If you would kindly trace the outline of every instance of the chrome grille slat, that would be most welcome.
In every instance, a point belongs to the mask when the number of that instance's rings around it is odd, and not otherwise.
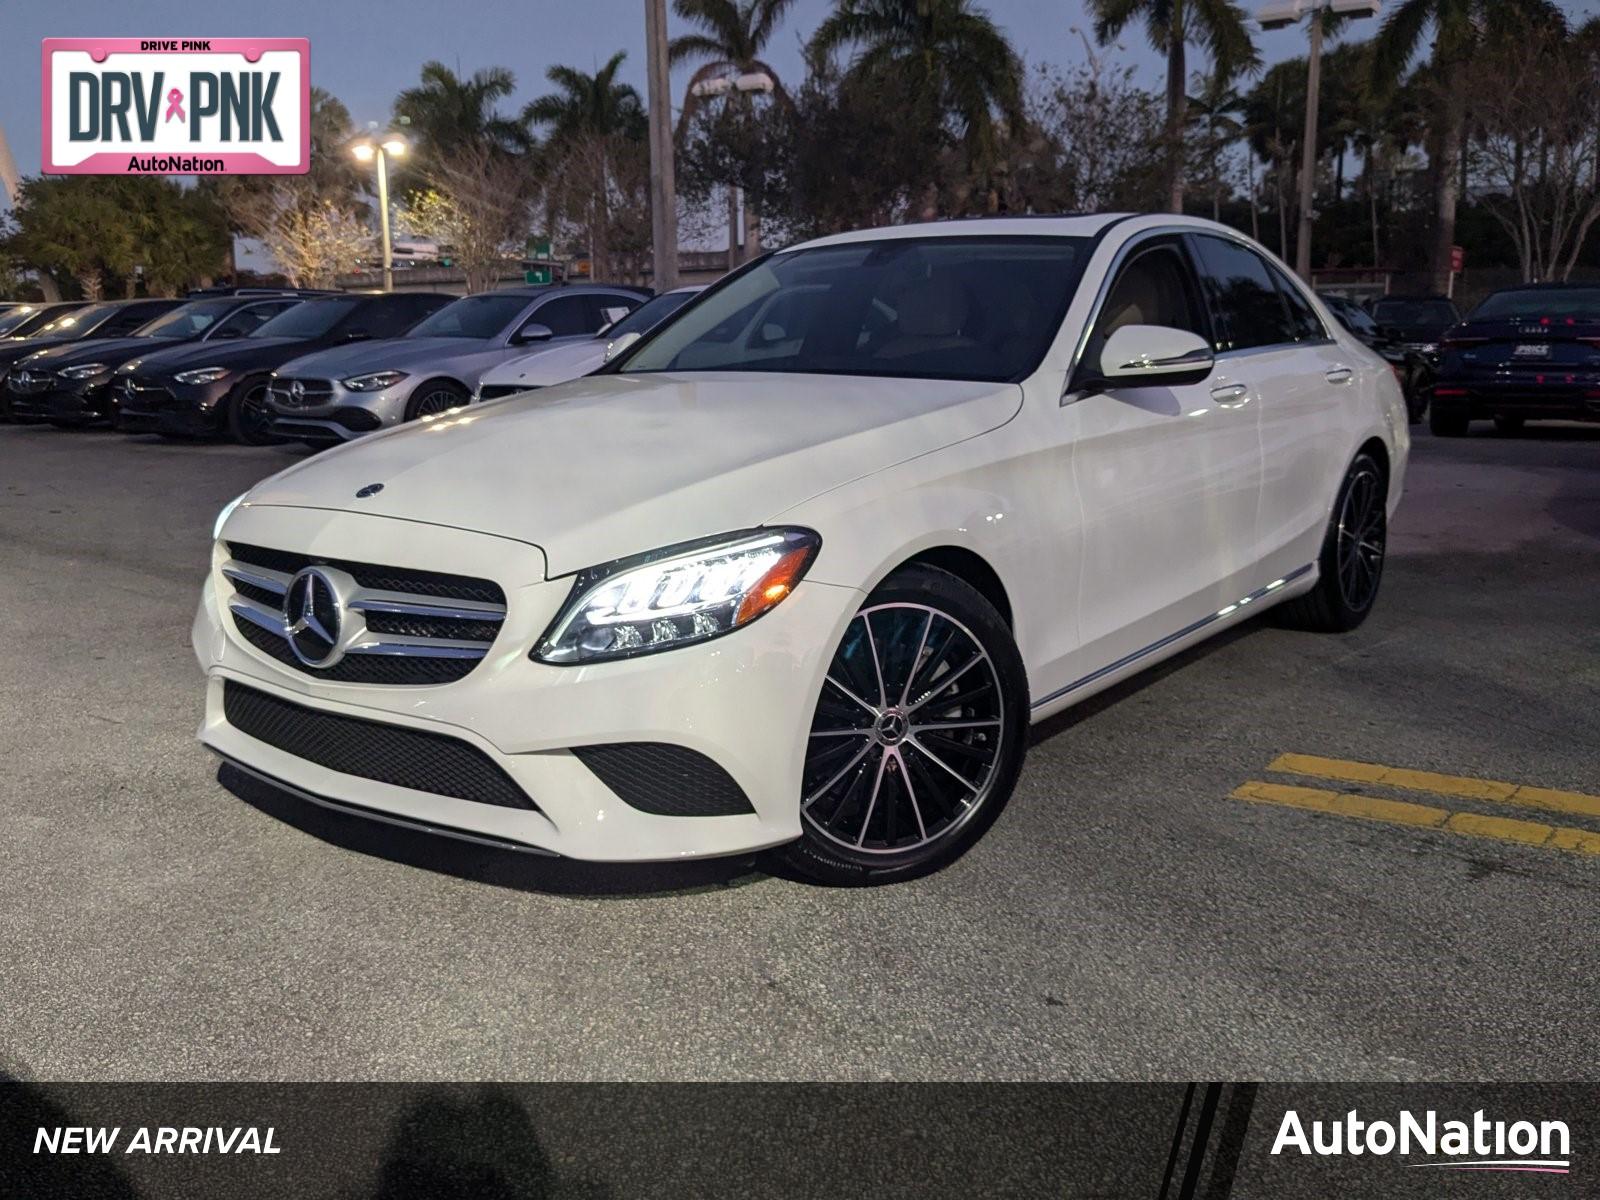
[[[454,639],[436,639],[384,634],[369,640],[358,641],[347,648],[345,653],[445,658],[482,658],[492,643]]]
[[[350,601],[349,607],[357,610],[404,615],[427,616],[463,620],[497,621],[505,618],[505,606],[489,603],[366,589],[361,589]]]
[[[221,570],[224,576],[233,581],[246,583],[281,595],[287,592],[292,576],[282,572],[235,562],[230,560],[222,565]]]

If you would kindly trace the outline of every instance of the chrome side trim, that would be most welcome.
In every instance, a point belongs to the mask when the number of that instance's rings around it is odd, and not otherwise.
[[[1309,573],[1316,564],[1306,564],[1229,605],[1116,661],[1062,687],[1031,704],[1030,708],[1036,710],[1072,692],[1126,668],[1170,645],[1185,638],[1230,615],[1238,609],[1261,599]]]
[[[250,766],[208,744],[206,748],[229,766],[284,794],[328,810],[412,831],[437,835],[494,848],[514,851],[540,857],[561,858],[556,852],[532,845],[490,835],[474,833],[382,812],[349,802],[331,799],[302,789]]]

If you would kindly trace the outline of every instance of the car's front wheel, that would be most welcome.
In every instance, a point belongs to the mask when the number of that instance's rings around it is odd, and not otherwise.
[[[265,445],[275,440],[272,430],[272,414],[267,402],[268,380],[265,376],[247,377],[236,385],[226,401],[226,429],[232,439],[240,444],[252,446]]]
[[[897,572],[876,589],[850,623],[830,663],[807,741],[800,800],[803,837],[778,852],[782,865],[810,880],[833,885],[870,885],[906,880],[934,871],[962,855],[992,825],[1013,791],[1025,749],[1028,699],[1023,663],[1003,618],[986,598],[953,574],[917,564]]]
[[[469,403],[471,397],[463,387],[448,380],[430,380],[418,387],[408,400],[404,414],[404,421],[413,421],[425,416],[435,416]]]

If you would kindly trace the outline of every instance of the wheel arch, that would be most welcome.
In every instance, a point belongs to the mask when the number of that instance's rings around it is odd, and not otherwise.
[[[441,384],[450,386],[462,392],[466,400],[470,403],[473,389],[469,387],[459,379],[449,375],[439,374],[424,378],[407,393],[405,404],[406,419],[410,419],[413,402],[430,387]]]

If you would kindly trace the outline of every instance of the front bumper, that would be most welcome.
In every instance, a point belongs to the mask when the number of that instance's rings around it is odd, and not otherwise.
[[[268,405],[273,415],[272,432],[282,437],[323,444],[348,441],[402,422],[411,390],[421,382],[421,378],[406,378],[388,388],[375,392],[354,392],[337,379],[311,379],[312,391],[296,402],[285,389],[294,380],[276,377],[268,394]]]
[[[116,397],[108,385],[109,374],[82,380],[53,379],[44,389],[19,389],[7,383],[8,398],[13,416],[25,419],[80,422],[84,423],[114,419],[117,411]]]
[[[116,393],[118,408],[117,418],[119,427],[130,432],[160,432],[188,436],[207,436],[221,433],[225,399],[236,382],[232,376],[209,384],[181,384],[169,378],[142,376],[122,376],[112,386]]]
[[[283,665],[242,639],[223,606],[232,586],[216,568],[227,555],[220,547],[193,626],[192,643],[209,683],[200,740],[223,757],[290,789],[332,804],[404,822],[593,861],[642,861],[733,854],[779,845],[800,835],[799,792],[807,732],[832,648],[862,600],[856,590],[808,581],[776,609],[746,629],[707,643],[623,661],[579,667],[554,667],[531,661],[528,652],[570,594],[570,579],[544,580],[544,556],[533,546],[493,536],[366,515],[246,506],[231,516],[223,537],[260,546],[291,547],[316,556],[494,579],[506,595],[506,619],[488,655],[467,676],[451,683],[415,686],[334,683]],[[230,681],[309,710],[454,739],[484,757],[518,786],[534,807],[523,808],[463,799],[336,770],[245,733],[229,721],[223,696]],[[749,807],[738,815],[670,816],[626,803],[574,749],[623,743],[661,743],[708,757],[739,787]]]

